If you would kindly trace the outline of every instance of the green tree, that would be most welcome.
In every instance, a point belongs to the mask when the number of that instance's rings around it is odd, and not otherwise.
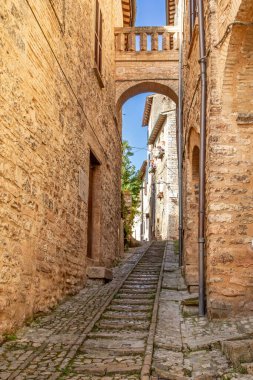
[[[132,149],[127,141],[123,141],[122,146],[122,172],[121,179],[122,201],[122,213],[124,221],[125,235],[125,243],[129,244],[131,239],[132,231],[133,227],[134,219],[137,214],[140,201],[139,195],[140,195],[141,184],[141,180],[139,176],[138,172],[135,167],[131,162],[131,158],[133,155]]]

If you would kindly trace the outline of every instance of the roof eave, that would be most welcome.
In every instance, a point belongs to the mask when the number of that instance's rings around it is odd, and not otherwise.
[[[164,124],[165,121],[167,117],[167,114],[160,114],[154,127],[153,128],[152,132],[149,138],[148,143],[150,145],[154,144],[161,129]]]
[[[145,160],[142,164],[142,165],[139,171],[139,178],[142,180],[144,178],[146,171],[147,164],[147,160]]]
[[[122,2],[123,20],[124,27],[131,27],[135,25],[136,15],[136,0],[121,0]]]
[[[151,111],[153,100],[153,95],[149,96],[147,96],[146,99],[143,115],[142,124],[143,127],[147,126],[149,122]]]

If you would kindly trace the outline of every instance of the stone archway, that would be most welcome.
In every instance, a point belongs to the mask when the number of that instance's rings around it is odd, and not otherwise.
[[[130,98],[139,94],[147,92],[151,92],[161,94],[166,96],[173,100],[177,104],[178,99],[177,94],[178,88],[177,90],[178,82],[176,81],[169,81],[171,80],[163,81],[139,81],[135,80],[135,81],[124,81],[118,84],[116,90],[116,108],[117,112],[121,110],[122,105]]]

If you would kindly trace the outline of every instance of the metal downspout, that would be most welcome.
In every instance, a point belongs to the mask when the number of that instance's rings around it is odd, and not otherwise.
[[[183,30],[184,8],[184,4],[183,0],[179,0],[179,16],[180,14],[179,21],[179,72],[178,109],[178,176],[179,198],[179,266],[181,267],[183,264]]]
[[[206,59],[205,36],[204,17],[203,0],[198,0],[199,33],[199,45],[200,59],[199,59],[201,75],[201,100],[200,123],[200,167],[199,171],[200,177],[199,200],[199,237],[198,241],[199,249],[199,316],[205,316],[205,175],[206,153],[206,107],[207,103],[206,94],[207,89],[206,78]]]

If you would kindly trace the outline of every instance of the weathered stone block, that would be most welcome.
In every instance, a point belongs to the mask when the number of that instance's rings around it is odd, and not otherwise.
[[[89,279],[102,279],[107,281],[111,281],[113,278],[113,271],[105,267],[88,267],[86,273]]]
[[[253,361],[253,339],[247,339],[249,340],[231,341],[226,341],[222,343],[222,350],[223,352],[226,356],[232,362],[234,366],[237,366],[241,364],[239,363],[249,363]]]

